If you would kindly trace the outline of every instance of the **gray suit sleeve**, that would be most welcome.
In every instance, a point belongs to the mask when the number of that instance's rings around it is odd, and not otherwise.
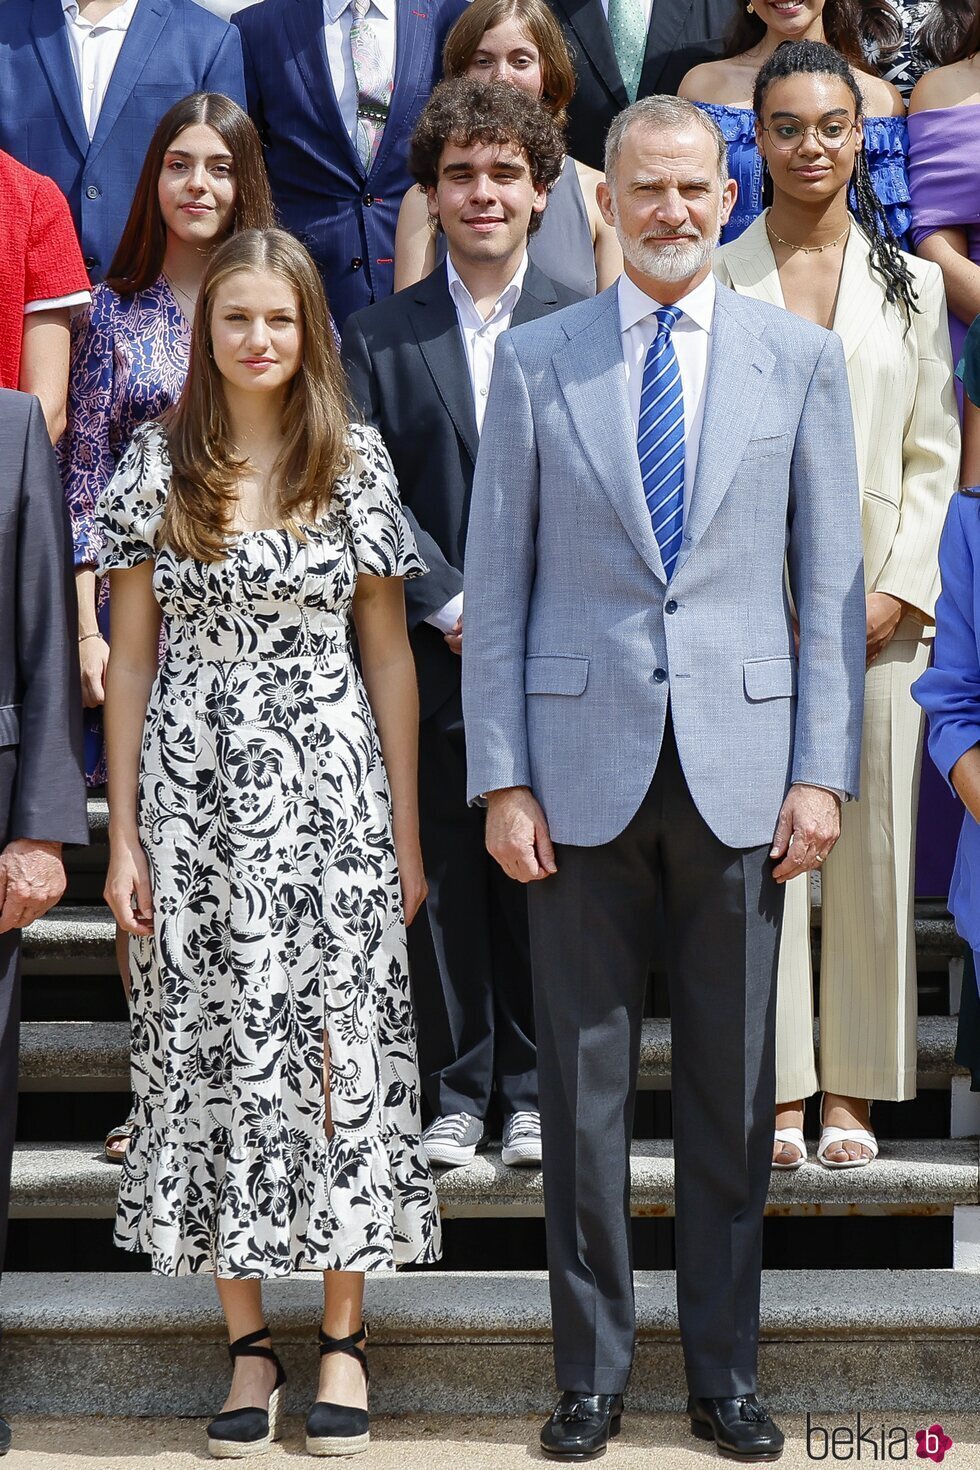
[[[497,789],[531,784],[525,709],[524,666],[529,605],[535,574],[535,548],[538,513],[539,473],[533,420],[527,387],[514,347],[505,333],[497,344],[490,391],[475,472],[465,556],[465,600],[462,683],[467,752],[468,801]]]
[[[412,507],[403,503],[403,509],[428,572],[424,576],[405,580],[406,614],[409,628],[415,628],[433,613],[442,609],[463,590],[463,576],[445,557],[437,542],[419,522]],[[356,318],[352,315],[345,325],[341,347],[341,357],[346,371],[350,394],[356,409],[384,435],[384,426],[377,380],[366,338]]]
[[[18,530],[18,568],[16,652],[21,692],[21,730],[17,770],[9,828],[10,838],[87,843],[88,835],[82,749],[80,674],[77,647],[77,611],[70,525],[65,499],[39,402],[32,402],[22,466]]]
[[[835,788],[856,799],[859,794],[861,742],[865,677],[866,623],[860,493],[854,445],[852,414],[843,349],[838,336],[830,334],[819,356],[809,386],[796,438],[790,483],[788,563],[790,582],[800,624],[799,676],[792,775],[793,782]]]

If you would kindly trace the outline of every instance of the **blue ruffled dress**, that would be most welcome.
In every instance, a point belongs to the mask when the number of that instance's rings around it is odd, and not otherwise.
[[[872,182],[878,197],[884,206],[889,223],[903,250],[910,248],[906,238],[911,224],[911,207],[908,176],[908,140],[906,120],[900,117],[865,117],[864,122],[864,146]],[[751,109],[697,102],[700,108],[717,122],[728,144],[729,172],[738,185],[738,200],[721,237],[722,244],[738,238],[764,208],[762,159],[755,144],[755,115]]]

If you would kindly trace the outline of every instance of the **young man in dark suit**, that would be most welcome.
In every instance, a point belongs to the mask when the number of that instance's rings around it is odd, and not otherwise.
[[[342,349],[356,403],[381,432],[392,457],[401,493],[430,573],[406,584],[406,601],[420,687],[420,810],[427,879],[429,935],[418,922],[410,932],[422,1071],[435,1119],[424,1134],[429,1162],[446,1165],[468,1163],[484,1135],[484,1122],[494,1087],[504,1115],[504,1163],[540,1162],[537,1079],[525,893],[494,866],[485,849],[483,812],[466,804],[461,682],[463,564],[470,492],[496,342],[509,325],[530,321],[578,299],[529,263],[525,249],[561,168],[563,143],[546,113],[516,88],[463,79],[439,85],[421,116],[410,150],[410,170],[426,192],[432,221],[447,237],[448,259],[422,282],[348,319]]]

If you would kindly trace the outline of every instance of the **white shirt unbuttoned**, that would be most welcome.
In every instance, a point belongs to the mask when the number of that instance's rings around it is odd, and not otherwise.
[[[128,0],[94,24],[80,14],[77,0],[62,0],[67,36],[80,96],[83,115],[89,137],[93,137],[111,78],[139,0]]]
[[[349,0],[324,0],[324,32],[328,65],[331,81],[344,126],[351,139],[356,142],[358,89],[351,56],[350,35],[353,13]],[[365,19],[371,27],[378,42],[381,62],[389,67],[389,74],[393,76],[396,58],[396,0],[371,0]]]

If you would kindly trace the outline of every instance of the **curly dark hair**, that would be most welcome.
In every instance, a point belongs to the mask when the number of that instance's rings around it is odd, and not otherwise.
[[[887,302],[899,305],[908,323],[917,309],[917,297],[910,270],[871,181],[864,149],[857,152],[851,183],[854,213],[870,244],[871,265],[883,284]],[[863,113],[862,95],[852,70],[842,55],[825,43],[804,40],[799,42],[783,42],[772,54],[756,75],[753,98],[753,109],[759,122],[763,122],[763,107],[767,91],[773,83],[799,75],[826,75],[839,79],[850,91],[854,101],[856,119],[861,120]]]
[[[874,72],[865,57],[864,47],[873,43],[885,59],[897,49],[902,39],[902,24],[889,0],[825,0],[822,16],[823,28],[827,43],[842,54],[851,66],[866,73]],[[741,0],[736,0],[731,26],[725,38],[724,57],[731,57],[743,54],[759,44],[767,30],[765,22],[753,11],[748,11]]]
[[[434,89],[419,118],[410,144],[409,169],[421,189],[437,186],[441,158],[447,143],[466,148],[475,144],[512,144],[524,154],[534,186],[551,190],[561,174],[565,154],[563,136],[552,115],[539,101],[503,82],[486,83],[468,77],[442,81]],[[543,215],[532,213],[528,234],[538,229]]]

